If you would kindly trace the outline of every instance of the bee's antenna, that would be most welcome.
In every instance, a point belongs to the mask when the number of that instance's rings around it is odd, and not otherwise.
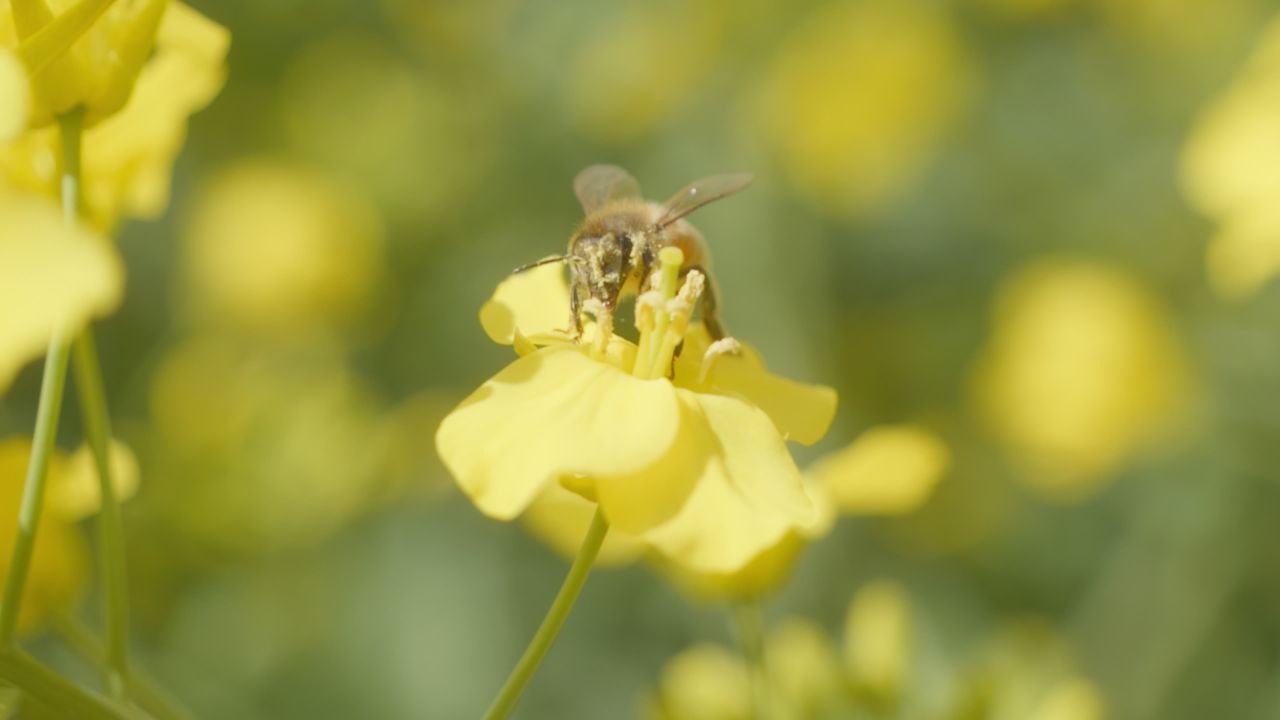
[[[530,263],[518,267],[513,270],[511,274],[517,274],[543,265],[565,261],[569,259],[567,256],[562,255],[560,256],[554,256],[546,258]]]

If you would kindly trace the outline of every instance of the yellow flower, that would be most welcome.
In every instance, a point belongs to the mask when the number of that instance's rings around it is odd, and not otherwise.
[[[58,329],[73,333],[92,318],[106,315],[116,307],[122,294],[123,270],[116,254],[103,239],[79,227],[68,225],[57,208],[46,198],[9,193],[0,188],[0,292],[0,308],[4,308],[4,321],[0,323],[0,392],[7,388],[16,372],[26,363],[43,355],[53,333]]]
[[[1280,16],[1270,22],[1253,54],[1231,84],[1203,111],[1183,151],[1183,183],[1189,199],[1202,211],[1220,224],[1208,250],[1208,275],[1214,287],[1227,298],[1248,297],[1280,272],[1280,211],[1276,210],[1280,195],[1280,142],[1273,130],[1280,117]]]
[[[822,4],[785,42],[745,116],[761,123],[756,130],[769,142],[782,169],[806,198],[835,215],[848,216],[879,208],[895,199],[922,170],[967,102],[969,79],[967,52],[944,14],[932,4],[913,0],[876,0]]]
[[[217,325],[270,332],[332,322],[340,324],[358,318],[380,281],[382,228],[375,209],[358,194],[322,174],[311,173],[269,160],[241,161],[219,172],[201,192],[186,223],[184,275],[181,292],[197,318]]]
[[[27,633],[39,630],[52,616],[73,607],[88,579],[87,550],[75,522],[99,510],[97,475],[91,464],[90,451],[84,446],[70,460],[58,452],[51,458],[48,491],[35,545],[34,554],[19,618],[19,632]],[[20,505],[31,446],[29,438],[12,437],[0,441],[0,538],[0,578],[6,573],[17,530],[17,509]],[[115,443],[112,456],[117,460],[117,469],[127,472],[116,479],[122,500],[137,486],[136,466],[129,467],[127,459],[133,456],[123,444]]]
[[[108,232],[124,217],[154,218],[167,207],[171,167],[184,140],[187,117],[210,102],[224,84],[224,61],[230,39],[227,31],[180,2],[168,3],[154,33],[154,51],[141,69],[128,101],[85,132],[83,143],[82,189],[89,219],[98,228]],[[0,151],[0,176],[13,186],[54,196],[58,185],[58,140],[56,128],[28,131]],[[152,7],[148,4],[117,0],[116,8]]]
[[[775,379],[753,358],[706,356],[694,383],[677,371],[674,381],[662,376],[677,342],[689,339],[685,328],[698,285],[692,272],[679,297],[653,300],[673,309],[666,336],[642,335],[639,348],[619,338],[589,333],[582,346],[555,337],[556,328],[526,322],[524,318],[553,318],[547,307],[560,306],[562,322],[567,316],[568,294],[555,266],[545,266],[542,280],[518,279],[517,284],[543,282],[553,291],[498,313],[491,303],[480,316],[491,337],[523,341],[523,356],[493,377],[444,420],[436,436],[437,450],[462,489],[485,514],[505,521],[521,514],[555,482],[596,502],[613,527],[666,557],[701,572],[729,572],[741,567],[790,532],[814,521],[814,511],[783,437],[812,442],[822,435],[834,414],[835,392]],[[673,284],[679,257],[664,256]],[[492,301],[501,305],[511,292],[504,282]],[[722,377],[720,371],[738,360],[747,365]],[[529,337],[549,343],[538,349]],[[655,360],[642,365],[637,356]]]
[[[1023,478],[1036,488],[1058,499],[1080,498],[1098,488],[1130,455],[1160,436],[1186,407],[1189,393],[1187,358],[1162,305],[1152,293],[1119,269],[1088,261],[1046,260],[1019,271],[1002,286],[995,308],[993,332],[973,371],[974,398],[992,430],[1007,444],[1025,470]]]
[[[1105,715],[1101,693],[1091,682],[1077,673],[1067,648],[1044,624],[1027,621],[1008,624],[978,648],[924,657],[917,651],[917,622],[907,590],[892,581],[880,580],[867,583],[850,600],[843,629],[842,652],[838,652],[822,627],[802,618],[787,618],[770,629],[765,640],[763,687],[758,695],[771,705],[771,717],[788,718],[900,716],[909,717],[978,717],[996,720],[1100,720]],[[646,699],[646,716],[655,720],[734,720],[751,717],[751,673],[739,655],[713,644],[698,644],[676,655],[663,667],[656,690]]]
[[[118,111],[128,100],[138,76],[152,49],[157,27],[168,0],[91,0],[78,2],[56,1],[52,9],[42,0],[10,0],[8,9],[0,10],[0,42],[11,47],[31,39],[51,24],[56,15],[81,13],[98,19],[66,51],[40,69],[33,69],[32,86],[35,101],[32,108],[33,125],[47,125],[58,115],[77,109],[84,109],[86,125],[91,125]]]

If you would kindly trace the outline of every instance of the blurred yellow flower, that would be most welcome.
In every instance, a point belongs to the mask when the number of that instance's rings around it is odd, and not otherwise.
[[[120,301],[123,283],[123,270],[119,258],[105,240],[81,227],[67,225],[58,209],[46,198],[9,193],[0,187],[0,303],[5,320],[0,325],[0,393],[5,390],[18,370],[28,362],[42,356],[53,333],[59,328],[72,333],[93,318],[109,314]]]
[[[279,162],[261,159],[240,162],[220,170],[199,194],[184,227],[185,255],[179,293],[197,320],[221,326],[268,332],[327,324],[341,324],[356,319],[366,307],[381,277],[382,226],[375,210],[359,194],[324,175],[301,170]]]
[[[856,687],[876,698],[895,699],[899,697],[908,681],[909,667],[912,661],[913,628],[910,602],[905,590],[894,582],[881,580],[867,584],[856,593],[847,610],[844,636],[843,655],[848,675]]]
[[[1238,298],[1250,295],[1280,272],[1280,140],[1273,131],[1280,114],[1280,16],[1270,22],[1253,54],[1229,86],[1202,113],[1187,142],[1183,156],[1183,182],[1188,198],[1202,211],[1220,224],[1208,250],[1208,273],[1213,286],[1226,297]]]
[[[158,4],[164,12],[154,33],[154,52],[150,52],[151,40],[146,40],[145,60],[127,103],[115,109],[83,134],[82,189],[88,218],[95,227],[108,232],[124,217],[155,218],[167,207],[171,167],[185,139],[187,117],[207,105],[221,88],[225,77],[224,60],[230,40],[227,30],[179,2],[129,2],[118,0],[115,8],[133,8],[127,12],[139,13]],[[58,137],[56,127],[29,131],[0,149],[0,181],[26,190],[56,195],[58,183]],[[101,31],[108,34],[121,29],[112,27]],[[139,27],[128,24],[131,33]],[[110,44],[102,51],[111,52]]]
[[[994,309],[992,333],[973,370],[972,380],[978,409],[998,437],[1006,443],[1025,471],[1024,479],[1043,492],[1058,499],[1081,498],[1100,486],[1131,454],[1159,436],[1187,407],[1190,378],[1183,347],[1158,298],[1120,269],[1091,261],[1044,260],[1017,272],[1001,286]]]
[[[915,0],[874,0],[821,5],[786,39],[746,113],[771,148],[778,163],[803,196],[834,215],[849,216],[876,209],[892,201],[919,174],[965,106],[971,80],[968,55],[940,5]]]
[[[870,428],[843,450],[820,458],[807,469],[807,474],[826,491],[835,507],[844,513],[893,515],[911,512],[925,502],[950,465],[950,452],[944,442],[928,429],[915,425],[888,425]]]
[[[647,715],[654,720],[752,720],[750,674],[740,658],[721,647],[709,644],[702,644],[686,649],[667,662],[662,671],[658,692],[647,705]]]
[[[1038,619],[1023,619],[1008,623],[993,636],[971,666],[954,702],[973,716],[1002,720],[1101,720],[1106,716],[1104,701],[1100,691],[1092,682],[1078,674],[1069,648],[1053,628]]]
[[[667,6],[630,2],[610,23],[588,34],[569,62],[564,87],[564,100],[569,119],[595,140],[616,143],[632,142],[656,130],[683,108],[710,74],[720,43],[723,10],[719,3],[691,2]]]
[[[88,445],[83,445],[64,461],[60,476],[52,481],[47,490],[46,504],[51,511],[62,517],[74,520],[85,518],[97,513],[101,506],[101,486],[92,451]],[[112,470],[111,477],[116,501],[126,501],[136,493],[140,482],[140,472],[137,458],[130,447],[113,437],[109,450],[109,456]]]
[[[32,563],[18,620],[19,632],[26,633],[40,629],[54,615],[72,608],[88,580],[87,549],[74,524],[74,518],[63,515],[51,504],[46,504],[39,526]],[[31,446],[28,438],[12,437],[0,441],[0,517],[0,578],[6,573],[17,531],[17,509],[20,505]],[[50,467],[50,491],[64,482],[65,462],[61,456],[55,454]]]
[[[55,0],[52,8],[43,0],[11,0],[0,11],[0,43],[13,48],[51,26],[55,16],[81,15],[92,24],[82,29],[70,47],[41,68],[33,68],[31,121],[36,126],[48,124],[58,115],[77,109],[85,110],[85,125],[93,125],[120,110],[128,100],[140,72],[152,50],[157,28],[169,0]]]
[[[665,339],[666,355],[652,362],[653,376],[645,377],[635,359],[637,348],[614,336],[608,345],[622,350],[604,354],[555,338],[556,327],[539,327],[530,321],[555,317],[546,308],[557,304],[566,314],[569,297],[562,281],[545,283],[550,292],[500,313],[489,304],[480,318],[492,338],[546,338],[547,346],[529,351],[490,380],[446,418],[436,435],[437,450],[461,487],[484,513],[504,521],[520,515],[548,486],[557,482],[597,503],[615,529],[639,539],[665,557],[702,573],[735,571],[790,532],[814,521],[814,510],[782,437],[816,441],[834,414],[835,392],[792,384],[795,392],[782,391],[760,364],[720,381],[720,366],[732,358],[710,356],[698,374],[707,379],[690,388],[678,372],[674,381],[663,376],[677,341],[688,338],[684,326],[693,305],[683,304]],[[517,286],[499,285],[494,301],[503,302],[518,287],[537,281],[520,278]],[[751,402],[752,395],[770,397],[774,413]],[[559,267],[548,266],[531,271],[558,278]],[[679,258],[666,258],[663,265],[675,273]],[[689,279],[680,298],[696,283]]]
[[[29,111],[30,97],[30,88],[26,73],[17,57],[7,48],[0,46],[0,143],[15,136],[25,128]]]
[[[335,339],[323,337],[279,337],[273,345],[216,334],[193,336],[169,352],[154,373],[150,396],[155,432],[151,496],[177,531],[211,547],[244,553],[264,553],[302,546],[321,540],[385,497],[386,469],[396,428],[386,423],[371,392],[349,367]]]
[[[917,651],[917,621],[907,591],[895,582],[877,579],[861,588],[849,602],[843,633],[843,652],[837,652],[824,629],[805,619],[788,617],[772,627],[766,636],[762,696],[771,702],[771,718],[873,717],[972,717],[993,720],[1101,720],[1104,716],[1103,698],[1095,685],[1077,673],[1067,648],[1048,627],[1031,621],[1010,623],[973,651],[926,656]],[[714,644],[698,644],[676,655],[663,667],[657,686],[646,700],[645,715],[654,720],[734,720],[753,717],[751,675],[742,657]]]

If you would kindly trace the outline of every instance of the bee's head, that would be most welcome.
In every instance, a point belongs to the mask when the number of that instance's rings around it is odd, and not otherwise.
[[[616,308],[618,300],[632,270],[632,240],[628,235],[609,232],[597,237],[577,237],[567,258],[574,283],[583,285],[588,296],[601,302],[610,310]]]

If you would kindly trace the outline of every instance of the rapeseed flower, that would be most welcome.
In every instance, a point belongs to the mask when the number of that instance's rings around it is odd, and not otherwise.
[[[1035,488],[1056,499],[1079,499],[1098,489],[1129,457],[1161,437],[1188,407],[1190,388],[1188,358],[1159,298],[1121,270],[1094,261],[1044,260],[1014,274],[1000,289],[994,311],[994,330],[974,369],[973,386],[978,411],[1024,472],[1019,475]]]
[[[187,117],[210,102],[224,83],[229,32],[182,3],[163,0],[118,0],[66,53],[32,78],[31,128],[0,150],[0,184],[56,197],[59,176],[57,128],[41,127],[55,116],[81,107],[85,112],[81,183],[86,218],[98,229],[109,233],[123,217],[155,218],[167,207],[171,167],[184,141]],[[18,32],[18,7],[43,6],[42,0],[28,0],[13,4],[10,13],[0,12],[0,45],[10,46],[30,32]],[[33,13],[48,18],[48,11]]]
[[[1280,273],[1280,170],[1280,143],[1272,131],[1280,116],[1280,16],[1268,23],[1253,54],[1229,85],[1204,109],[1195,125],[1183,153],[1183,183],[1187,196],[1198,209],[1219,225],[1208,249],[1207,270],[1212,286],[1226,298],[1247,298]]]
[[[481,386],[442,422],[436,437],[438,452],[462,489],[485,515],[504,520],[516,518],[556,483],[597,504],[611,526],[667,558],[700,572],[732,572],[791,532],[815,522],[818,516],[784,440],[813,443],[824,434],[834,414],[835,393],[827,388],[805,385],[771,375],[750,351],[724,352],[723,342],[697,358],[688,345],[673,364],[675,346],[697,336],[689,321],[703,278],[692,270],[676,294],[680,252],[672,247],[662,252],[662,292],[651,291],[637,301],[638,346],[608,332],[608,313],[597,315],[604,323],[588,328],[581,345],[571,342],[561,328],[567,324],[568,291],[558,268],[550,265],[504,282],[480,314],[489,337],[515,346],[521,357]]]
[[[760,709],[752,707],[753,682],[764,684],[754,692],[770,718],[860,717],[979,717],[1003,720],[1100,720],[1104,715],[1102,696],[1094,684],[1078,673],[1064,644],[1042,623],[1024,620],[1008,624],[975,649],[942,655],[919,637],[922,628],[906,589],[891,581],[877,579],[857,591],[846,609],[841,639],[834,643],[824,628],[805,618],[787,617],[772,627],[764,640],[764,673],[755,672],[733,651],[712,643],[700,643],[679,653],[664,665],[655,691],[645,700],[645,716],[657,720],[750,720]]]
[[[911,0],[822,3],[786,38],[743,115],[759,125],[753,129],[773,152],[780,169],[806,200],[837,216],[854,216],[883,207],[897,198],[924,169],[967,103],[971,78],[969,54],[940,4]]]

